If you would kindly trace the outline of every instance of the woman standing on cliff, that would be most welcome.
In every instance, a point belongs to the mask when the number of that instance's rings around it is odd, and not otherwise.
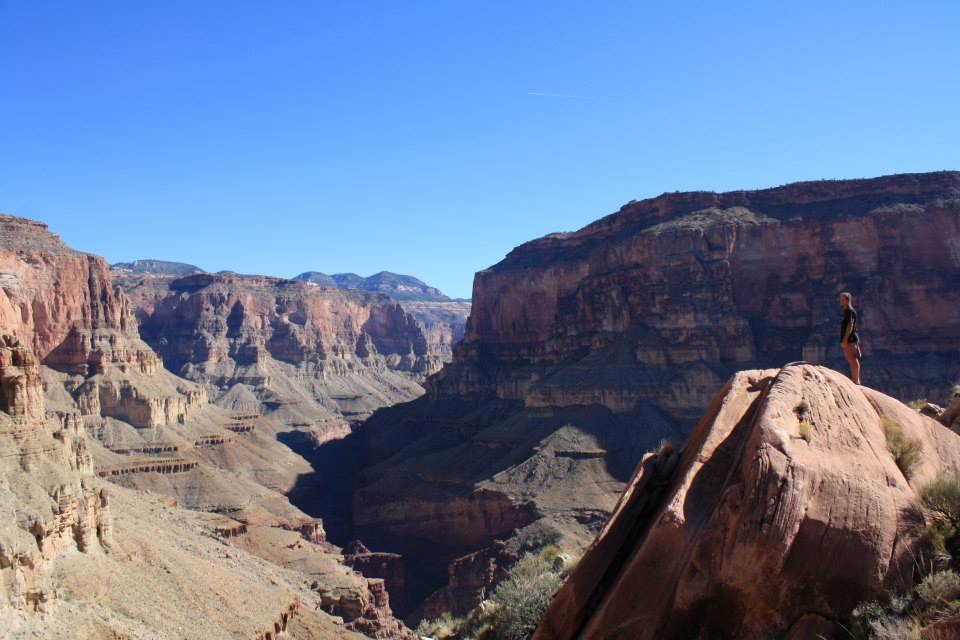
[[[852,294],[848,292],[840,293],[840,304],[844,310],[842,319],[840,337],[842,350],[850,368],[851,378],[854,383],[859,385],[861,368],[860,362],[861,354],[857,329],[857,313],[852,304]]]

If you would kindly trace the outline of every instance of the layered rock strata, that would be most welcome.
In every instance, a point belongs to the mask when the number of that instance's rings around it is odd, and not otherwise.
[[[421,325],[398,304],[381,295],[319,286],[309,282],[227,274],[196,274],[181,278],[121,273],[120,282],[136,306],[142,337],[159,352],[170,371],[202,384],[216,403],[235,410],[272,413],[291,427],[310,426],[317,440],[342,436],[349,432],[349,424],[364,418],[377,408],[421,395],[420,381],[441,367],[440,356],[432,352]]]
[[[877,391],[854,385],[846,377],[822,366],[794,365],[781,369],[738,372],[715,398],[679,455],[649,456],[639,465],[611,518],[552,603],[534,638],[538,640],[586,638],[648,638],[845,637],[849,613],[857,603],[911,586],[918,541],[925,525],[918,490],[942,472],[955,471],[960,463],[960,436]],[[913,469],[901,469],[888,449],[885,433],[891,421],[922,446],[920,461]]]
[[[290,504],[283,494],[311,467],[278,439],[287,427],[269,417],[209,405],[203,386],[175,376],[140,338],[132,308],[122,291],[114,289],[103,260],[71,250],[39,223],[4,215],[0,220],[0,511],[11,515],[0,522],[0,636],[68,636],[73,638],[264,637],[294,632],[300,637],[358,637],[351,628],[382,637],[407,637],[410,633],[392,615],[382,581],[371,581],[338,562],[337,550],[326,543],[322,524]],[[364,602],[356,619],[342,620],[329,614],[328,595]],[[198,514],[184,507],[225,515]],[[224,548],[227,538],[236,549]]]

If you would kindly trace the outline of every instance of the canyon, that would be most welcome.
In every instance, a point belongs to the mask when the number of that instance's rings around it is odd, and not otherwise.
[[[62,635],[73,638],[276,638],[284,632],[300,637],[412,638],[412,633],[393,617],[383,579],[366,578],[344,564],[340,550],[327,541],[322,522],[293,506],[284,494],[311,467],[280,440],[289,427],[271,415],[212,404],[207,385],[182,378],[164,368],[163,358],[141,339],[133,303],[113,282],[102,258],[72,250],[40,222],[0,215],[0,469],[3,478],[0,505],[11,516],[0,521],[0,636]]]
[[[641,457],[664,440],[682,443],[717,391],[736,370],[780,368],[786,362],[805,361],[845,370],[838,340],[839,292],[851,291],[860,314],[866,385],[898,399],[945,398],[960,372],[960,172],[939,172],[854,180],[807,182],[756,191],[671,193],[632,203],[576,232],[552,234],[513,249],[502,262],[476,274],[466,336],[454,349],[453,361],[427,380],[424,397],[378,411],[348,438],[319,453],[315,484],[325,491],[305,490],[297,503],[324,516],[334,540],[361,540],[370,548],[403,556],[405,601],[421,604],[399,611],[411,620],[446,609],[463,615],[487,596],[499,569],[523,551],[552,543],[571,550],[584,549],[601,531]]]
[[[954,433],[893,400],[947,399],[960,372],[960,172],[938,172],[857,180],[798,183],[760,191],[670,193],[630,204],[576,232],[552,234],[517,247],[499,263],[476,274],[472,301],[452,300],[417,279],[384,272],[368,278],[307,272],[291,279],[202,270],[192,265],[149,260],[113,265],[67,246],[41,223],[0,215],[0,438],[4,438],[2,505],[16,516],[0,526],[0,632],[42,633],[56,625],[82,637],[166,637],[191,628],[194,637],[413,637],[406,624],[448,613],[463,615],[481,604],[522,554],[554,544],[570,555],[589,549],[573,583],[561,591],[539,633],[544,638],[575,637],[587,628],[604,638],[649,627],[674,636],[729,629],[709,608],[717,592],[740,607],[743,630],[826,628],[843,616],[850,597],[786,607],[789,589],[761,594],[738,582],[745,554],[762,559],[752,570],[772,572],[787,567],[783,551],[827,530],[858,549],[842,571],[871,577],[855,587],[858,598],[888,585],[913,537],[900,513],[916,509],[916,483],[956,464]],[[846,370],[838,344],[839,292],[852,290],[861,321],[865,389],[855,388],[832,370]],[[916,479],[899,476],[875,440],[881,413],[924,442],[924,470]],[[883,518],[868,524],[858,502],[844,503],[837,485],[878,494]],[[798,397],[814,405],[813,440],[797,439],[788,405]],[[639,579],[672,584],[641,609],[629,615]],[[758,514],[729,497],[738,492],[780,504],[773,515]],[[822,496],[790,484],[778,494],[768,487],[798,480],[824,487]],[[649,559],[665,550],[686,561],[653,568]],[[691,631],[665,622],[682,614],[705,625]],[[739,537],[737,522],[781,527]],[[817,565],[823,589],[839,589],[829,567]],[[836,471],[842,458],[863,472],[855,478]],[[865,542],[843,531],[876,527]],[[833,507],[850,516],[842,524],[829,519]],[[178,610],[186,584],[193,598]]]

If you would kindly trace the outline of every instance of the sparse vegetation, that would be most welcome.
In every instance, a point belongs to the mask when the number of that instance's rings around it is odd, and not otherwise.
[[[801,400],[795,407],[794,410],[796,414],[800,420],[804,420],[809,410],[809,405],[805,400]]]
[[[491,640],[524,640],[535,630],[554,594],[562,583],[562,577],[554,570],[554,563],[541,555],[528,554],[517,563],[511,571],[509,577],[498,585],[491,599],[493,605],[491,613],[491,632],[487,637]]]
[[[538,552],[525,554],[510,570],[508,577],[498,585],[491,596],[465,618],[456,618],[446,614],[437,619],[422,621],[416,630],[419,635],[440,640],[524,640],[535,630],[554,594],[579,560],[579,556],[568,554],[556,545],[548,545]]]
[[[909,437],[904,434],[899,424],[887,415],[881,415],[881,421],[884,429],[888,450],[893,456],[897,465],[906,478],[910,479],[920,461],[922,452],[922,444],[917,440]]]
[[[813,425],[806,421],[801,421],[798,426],[799,435],[808,443],[810,443],[812,438],[812,433]]]
[[[420,622],[415,631],[419,636],[429,638],[436,640],[448,640],[456,637],[457,630],[461,629],[466,621],[462,618],[457,618],[446,612],[438,618],[431,620],[424,620]]]
[[[960,523],[960,472],[940,474],[934,481],[922,488],[920,492],[922,503],[933,512],[936,518],[947,521],[955,527]]]
[[[932,563],[924,567],[925,562],[918,561],[916,565],[918,575],[923,575],[916,587],[907,594],[889,594],[884,602],[873,601],[861,603],[852,613],[851,635],[856,638],[871,640],[915,639],[921,637],[921,630],[940,619],[960,614],[960,575],[957,571],[956,562],[960,548],[957,543],[957,529],[960,522],[960,473],[944,473],[920,491],[921,499],[926,509],[928,522],[924,538],[925,544],[933,554]],[[925,632],[929,638],[939,637],[929,627]]]
[[[917,594],[921,601],[927,605],[940,607],[949,605],[953,601],[960,598],[960,576],[954,571],[949,569],[934,572],[926,576],[917,587]]]
[[[657,455],[665,458],[670,456],[675,450],[675,447],[671,440],[667,439],[661,439],[656,450]]]
[[[928,404],[927,398],[920,398],[911,401],[906,404],[911,408],[918,411]]]

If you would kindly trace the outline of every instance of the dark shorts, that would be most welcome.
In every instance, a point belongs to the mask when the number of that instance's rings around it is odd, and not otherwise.
[[[849,359],[860,359],[862,356],[861,350],[858,342],[843,342],[842,347],[845,357]]]

